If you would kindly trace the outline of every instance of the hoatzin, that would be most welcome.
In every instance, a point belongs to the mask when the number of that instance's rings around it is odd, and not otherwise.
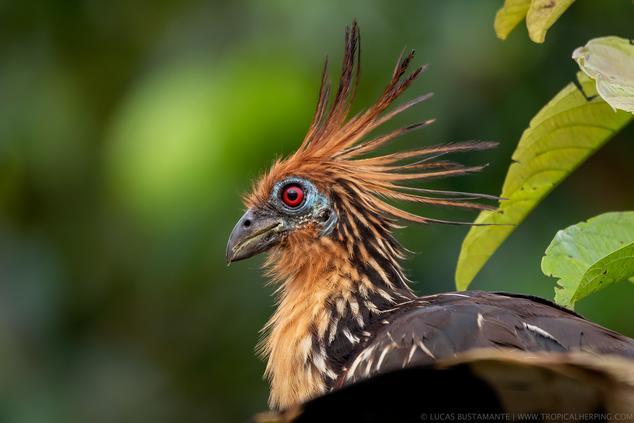
[[[393,117],[430,97],[427,93],[388,111],[389,106],[418,78],[424,66],[406,74],[415,52],[400,56],[389,83],[375,104],[365,111],[348,118],[359,75],[359,31],[356,23],[346,30],[345,49],[340,80],[330,108],[330,82],[325,62],[315,115],[302,144],[292,156],[276,162],[245,198],[246,210],[229,237],[225,258],[229,263],[269,251],[265,265],[272,280],[279,284],[277,309],[265,327],[261,351],[268,361],[265,373],[270,382],[269,407],[281,410],[357,381],[405,367],[426,365],[475,348],[510,349],[533,352],[559,352],[578,351],[634,357],[634,340],[608,330],[546,300],[526,295],[469,291],[447,293],[418,297],[411,289],[401,264],[406,252],[392,233],[399,223],[459,223],[423,217],[396,207],[390,200],[473,209],[487,209],[480,201],[497,199],[492,196],[427,189],[413,186],[413,182],[434,178],[469,174],[481,170],[483,166],[469,167],[438,158],[447,154],[488,149],[496,144],[488,142],[464,142],[372,155],[380,148],[404,134],[431,124],[431,119],[378,135],[372,133]]]

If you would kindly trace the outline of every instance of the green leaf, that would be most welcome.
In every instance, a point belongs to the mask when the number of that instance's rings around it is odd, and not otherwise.
[[[527,13],[526,22],[530,39],[537,43],[543,43],[548,30],[575,0],[532,0],[531,4]]]
[[[596,88],[600,96],[615,109],[620,109],[634,113],[634,43],[630,40],[614,36],[591,39],[585,46],[577,48],[573,53],[572,58],[576,61],[583,72],[596,81]]]
[[[595,96],[596,92],[593,81],[579,71],[578,79],[584,90],[585,95],[573,83],[569,84],[538,112],[524,132],[512,157],[513,161],[508,171],[501,195],[505,200],[501,201],[499,210],[481,212],[475,222],[494,226],[472,226],[462,245],[455,276],[457,289],[466,289],[474,277],[503,242],[524,219],[536,205],[576,168],[632,119],[632,115],[621,111],[614,112],[607,103],[597,97],[589,101],[586,97]]]
[[[577,301],[612,284],[634,277],[634,212],[613,212],[603,214],[559,231],[547,249],[541,265],[543,273],[549,276],[559,278],[555,292],[555,300],[558,304],[572,308]]]
[[[496,15],[494,23],[494,27],[497,37],[503,40],[507,38],[508,34],[525,18],[532,0],[505,0],[503,7],[499,9]]]
[[[525,18],[530,39],[537,43],[543,43],[548,30],[575,0],[505,0],[503,7],[499,9],[496,15],[494,23],[494,27],[497,37],[503,40],[506,39],[509,33]]]

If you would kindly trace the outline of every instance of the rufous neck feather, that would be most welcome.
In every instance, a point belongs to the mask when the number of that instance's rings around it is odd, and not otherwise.
[[[412,299],[414,295],[408,286],[398,261],[402,249],[390,233],[391,225],[372,215],[357,214],[355,207],[348,204],[346,210],[338,210],[339,219],[337,227],[330,237],[321,237],[316,233],[289,236],[283,245],[270,253],[266,264],[270,276],[279,283],[277,309],[265,328],[266,336],[262,344],[262,352],[268,360],[266,374],[271,383],[270,407],[284,408],[330,389],[343,370],[342,366],[354,349],[369,334],[366,330],[386,310],[401,302]]]

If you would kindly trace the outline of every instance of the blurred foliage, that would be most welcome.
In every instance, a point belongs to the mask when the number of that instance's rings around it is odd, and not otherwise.
[[[632,114],[613,110],[597,93],[594,81],[579,71],[577,77],[578,84],[569,83],[532,118],[527,129],[523,133],[512,156],[512,162],[504,181],[499,208],[494,211],[482,211],[475,221],[486,226],[472,226],[462,244],[456,271],[456,287],[461,290],[466,289],[475,276],[491,256],[536,206],[569,175],[627,124],[632,120]]]
[[[223,260],[226,238],[241,211],[240,196],[276,156],[292,151],[302,138],[313,111],[324,55],[336,62],[341,56],[344,26],[356,17],[362,26],[363,68],[357,108],[370,103],[381,91],[403,46],[417,48],[419,61],[433,65],[409,96],[433,90],[435,99],[394,122],[394,126],[435,116],[440,119],[422,134],[408,136],[398,147],[473,139],[500,140],[499,150],[472,158],[493,163],[484,175],[436,182],[429,187],[497,193],[517,140],[529,119],[577,70],[569,52],[589,39],[608,33],[630,38],[634,11],[630,1],[606,0],[601,5],[602,19],[596,19],[596,2],[578,0],[549,31],[549,42],[537,47],[520,30],[501,43],[489,24],[500,3],[459,0],[440,2],[407,0],[398,4],[371,0],[305,2],[240,0],[231,2],[192,0],[173,1],[15,0],[0,3],[0,422],[165,422],[240,421],[266,406],[267,386],[261,379],[263,364],[253,353],[259,330],[273,309],[272,288],[265,286],[257,268],[261,258],[227,268]],[[473,282],[476,289],[511,290],[550,297],[553,282],[539,272],[538,260],[556,230],[608,210],[634,208],[631,190],[634,130],[629,126],[573,175],[534,212]],[[420,294],[452,289],[453,267],[465,229],[431,226],[410,228],[398,233],[406,246],[416,252],[406,264]],[[631,312],[632,284],[619,284],[580,303],[579,311],[600,323],[634,336]],[[433,217],[451,218],[452,210],[420,210]]]
[[[576,302],[615,283],[625,281],[634,276],[634,211],[605,213],[559,231],[547,249],[542,260],[542,271],[548,276],[560,278],[557,283],[555,299],[558,304],[573,308]]]

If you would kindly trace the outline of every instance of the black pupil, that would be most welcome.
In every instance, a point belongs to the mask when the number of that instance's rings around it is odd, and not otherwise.
[[[296,188],[289,188],[287,192],[287,198],[292,202],[296,201],[298,199],[299,195],[299,194]]]

